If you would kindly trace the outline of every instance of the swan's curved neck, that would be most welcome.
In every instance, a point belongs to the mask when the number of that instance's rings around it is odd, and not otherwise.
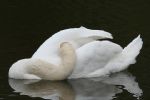
[[[61,44],[60,47],[60,55],[62,62],[63,63],[61,63],[59,68],[64,72],[70,74],[73,70],[75,66],[76,60],[76,54],[75,50],[72,45],[67,42],[65,42]]]

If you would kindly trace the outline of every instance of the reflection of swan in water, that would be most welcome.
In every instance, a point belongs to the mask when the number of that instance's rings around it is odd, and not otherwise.
[[[14,92],[20,92],[20,94],[25,95],[27,95],[33,97],[40,97],[44,99],[61,100],[112,100],[116,94],[123,92],[123,89],[121,89],[120,85],[124,87],[124,89],[138,98],[139,97],[142,95],[142,91],[139,87],[137,82],[135,82],[135,78],[130,74],[121,72],[122,73],[117,73],[110,76],[111,77],[102,78],[80,79],[72,80],[68,80],[68,82],[64,81],[53,82],[49,81],[28,80],[19,80],[9,79],[9,83],[11,87],[16,91]]]
[[[62,98],[64,100],[74,100],[74,90],[73,92],[71,85],[67,83],[69,82],[59,81],[53,82],[49,81],[45,81],[33,80],[19,80],[9,79],[9,83],[11,87],[16,91],[14,92],[20,92],[21,95],[28,95],[32,97],[40,97],[44,99],[60,100],[58,99],[56,98]]]

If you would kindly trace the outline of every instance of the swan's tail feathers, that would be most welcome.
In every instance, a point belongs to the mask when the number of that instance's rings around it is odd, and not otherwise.
[[[140,34],[138,37],[134,39],[131,43],[128,44],[130,45],[128,45],[123,49],[122,54],[127,55],[125,56],[129,57],[129,59],[135,59],[140,52],[141,48],[142,48],[143,42],[141,38],[140,39]]]
[[[111,60],[109,65],[109,62],[107,66],[105,67],[108,68],[106,67],[110,68],[110,72],[117,72],[121,71],[125,69],[131,64],[137,63],[136,62],[136,58],[140,52],[141,48],[142,48],[143,42],[140,36],[140,35],[137,37],[124,48],[122,52],[112,59],[112,62]]]
[[[89,77],[95,77],[104,76],[108,74],[121,71],[127,68],[130,64],[134,64],[136,62],[136,58],[140,52],[141,48],[142,48],[143,42],[139,35],[137,38],[136,38],[124,48],[122,52],[117,55],[112,59],[109,62],[105,67],[95,71],[95,72],[90,73],[88,76]]]

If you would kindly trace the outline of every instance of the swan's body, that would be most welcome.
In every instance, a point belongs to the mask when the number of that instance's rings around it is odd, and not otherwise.
[[[59,32],[55,34],[44,42],[34,54],[31,59],[39,59],[43,61],[53,65],[53,66],[57,66],[56,69],[60,71],[57,73],[53,73],[50,75],[55,76],[56,76],[63,72],[63,74],[70,74],[68,78],[82,78],[93,77],[97,77],[126,69],[129,65],[135,63],[135,59],[136,57],[139,53],[143,43],[140,37],[141,36],[139,36],[131,42],[128,46],[123,49],[122,47],[117,44],[113,43],[109,41],[97,41],[97,39],[101,39],[108,38],[112,39],[112,37],[110,33],[104,31],[98,30],[92,30],[81,27],[82,28],[77,28],[67,29]],[[74,49],[70,49],[69,51],[74,51],[75,48],[75,54],[77,58],[76,61],[74,58],[74,62],[76,62],[74,70],[72,68],[74,64],[73,63],[71,67],[68,66],[66,70],[68,70],[68,68],[73,70],[72,74],[71,71],[67,72],[65,70],[61,70],[60,66],[59,65],[64,62],[59,54],[59,45],[63,42],[67,42],[71,43]],[[10,70],[9,73],[9,77],[14,78],[18,78],[16,77],[12,77],[15,73],[14,72]],[[51,77],[47,74],[46,75],[47,79],[51,80]],[[71,61],[71,59],[65,57],[65,61]],[[41,64],[39,70],[45,69]],[[30,79],[38,79],[38,78],[33,77],[31,75]],[[51,73],[49,70],[43,73],[47,73]],[[20,69],[21,65],[19,68],[15,68],[15,71],[16,70]],[[26,69],[22,68],[21,68],[22,72]],[[37,64],[37,61],[32,63]],[[43,79],[45,78],[41,77],[39,79]],[[32,72],[34,76],[34,74],[36,72]],[[39,71],[42,73],[44,72]]]

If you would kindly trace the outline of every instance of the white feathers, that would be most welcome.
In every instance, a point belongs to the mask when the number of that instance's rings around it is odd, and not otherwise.
[[[93,30],[81,27],[82,28],[73,28],[62,30],[56,33],[51,37],[44,42],[33,55],[32,58],[39,58],[56,65],[59,65],[61,62],[60,58],[58,54],[58,48],[60,44],[60,43],[65,42],[69,42],[73,44],[75,48],[78,48],[83,45],[92,41],[99,39],[112,38],[111,34],[107,32],[99,30]]]
[[[136,59],[136,57],[139,53],[142,47],[143,43],[141,38],[140,37],[139,35],[138,37],[133,40],[129,45],[122,50],[122,52],[121,52],[116,55],[108,62],[106,66],[104,66],[104,68],[99,69],[94,72],[91,73],[87,76],[90,77],[96,77],[109,74],[112,73],[121,71],[127,68],[130,64],[134,64],[136,60],[135,57]]]
[[[94,30],[88,29],[84,27],[79,27],[81,28],[72,28],[63,30],[58,32],[44,42],[33,55],[31,59],[41,59],[41,60],[56,66],[60,65],[62,62],[59,52],[59,48],[61,43],[64,42],[68,42],[72,44],[75,49],[76,55],[77,56],[75,68],[68,78],[81,78],[94,77],[98,77],[123,70],[127,68],[130,64],[134,64],[137,56],[139,53],[142,47],[143,43],[141,37],[140,39],[140,35],[135,39],[126,47],[124,49],[119,45],[115,43],[109,41],[103,40],[105,41],[96,41],[99,39],[103,39],[108,38],[112,39],[113,38],[111,34],[107,32],[100,30]],[[10,72],[10,78],[16,72],[20,69],[21,69],[19,73],[21,74],[21,75],[26,73],[26,69],[23,69],[18,67],[14,70],[16,71]],[[15,78],[16,77],[22,78],[23,77],[18,75],[20,74],[16,74]],[[56,73],[55,72],[54,76],[58,74]],[[69,60],[71,59],[66,59]]]
[[[72,74],[69,78],[73,78],[86,77],[88,76],[88,74],[94,71],[99,69],[103,69],[106,65],[114,56],[122,51],[122,47],[121,47],[118,45],[109,41],[93,41],[95,42],[91,42],[86,44],[78,49],[77,48],[76,54],[77,52],[77,64],[75,68],[75,69]]]

